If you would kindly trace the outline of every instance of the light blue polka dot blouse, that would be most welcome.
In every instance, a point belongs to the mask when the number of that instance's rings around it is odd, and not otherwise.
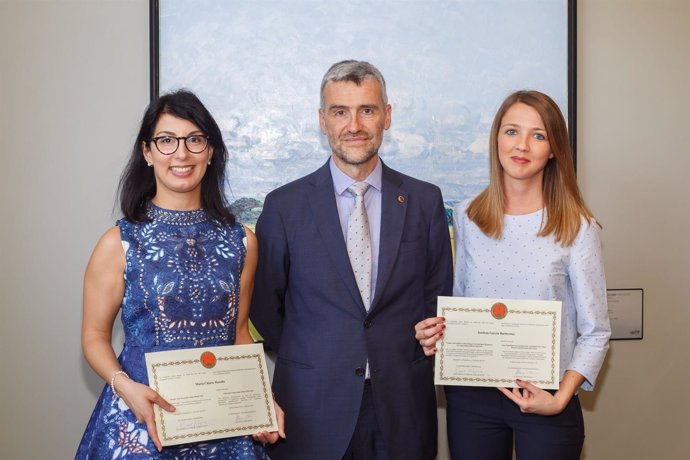
[[[554,241],[553,235],[542,237],[537,236],[542,224],[543,211],[517,216],[505,215],[503,237],[498,240],[486,236],[464,213],[470,201],[464,201],[454,208],[455,274],[453,295],[468,297],[541,300],[559,300],[563,305],[561,330],[560,369],[561,379],[567,369],[576,371],[585,377],[583,390],[592,390],[609,346],[610,330],[606,294],[606,286],[598,224],[584,221],[572,246],[564,247]]]

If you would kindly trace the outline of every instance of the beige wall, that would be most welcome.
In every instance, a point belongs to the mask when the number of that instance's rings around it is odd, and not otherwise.
[[[146,1],[44,1],[0,0],[0,154],[2,159],[0,245],[0,459],[71,459],[102,384],[83,363],[79,346],[81,275],[96,238],[113,222],[112,207],[117,179],[148,97],[148,6]],[[683,0],[580,0],[578,7],[578,149],[579,179],[588,202],[602,222],[609,287],[645,289],[645,338],[641,341],[614,342],[596,393],[583,396],[587,424],[586,459],[690,459],[690,397],[686,389],[690,380],[690,308],[686,305],[690,295],[690,205],[690,135],[690,2]]]
[[[148,99],[148,1],[44,1],[0,0],[0,168],[3,172],[0,179],[0,267],[0,458],[10,460],[30,459],[57,460],[74,458],[75,450],[102,384],[86,365],[80,352],[81,278],[90,253],[100,235],[114,222],[113,205],[118,178]]]
[[[614,341],[596,392],[583,398],[586,409],[586,459],[690,459],[690,352],[690,308],[685,300],[690,298],[690,70],[690,2],[683,0],[631,0],[610,1],[587,0],[578,2],[578,176],[586,199],[604,226],[604,251],[609,288],[645,288],[644,340],[640,341]]]

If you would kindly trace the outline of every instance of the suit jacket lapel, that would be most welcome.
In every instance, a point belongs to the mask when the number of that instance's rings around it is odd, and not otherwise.
[[[401,240],[408,202],[408,192],[403,188],[401,178],[392,170],[382,163],[383,168],[382,175],[381,231],[380,237],[379,260],[376,291],[372,302],[371,311],[376,307],[389,280],[398,252]]]
[[[314,173],[310,182],[314,189],[308,196],[309,204],[313,213],[316,225],[336,270],[361,309],[366,311],[359,292],[347,252],[346,243],[343,237],[338,214],[333,183],[328,163]]]

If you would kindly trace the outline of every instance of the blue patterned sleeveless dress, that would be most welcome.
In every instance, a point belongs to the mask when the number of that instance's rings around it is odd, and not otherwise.
[[[150,204],[147,212],[150,222],[135,224],[123,218],[117,222],[126,256],[125,287],[121,316],[126,342],[119,358],[122,368],[135,381],[148,384],[144,352],[171,349],[234,344],[240,285],[240,274],[245,261],[244,228],[239,222],[233,226],[221,225],[207,217],[203,210],[189,211],[169,211]],[[110,386],[106,385],[90,418],[76,455],[76,459],[236,459],[240,460],[267,459],[263,447],[247,436],[165,447],[160,454],[150,439],[144,423],[137,423],[133,414],[119,397],[114,398]]]

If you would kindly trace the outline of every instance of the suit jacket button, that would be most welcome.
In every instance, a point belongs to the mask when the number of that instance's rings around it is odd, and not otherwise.
[[[355,369],[355,374],[358,376],[364,376],[365,374],[365,369],[361,367],[359,367]]]
[[[364,326],[365,328],[369,328],[373,326],[373,321],[369,319],[366,319],[364,322]]]

